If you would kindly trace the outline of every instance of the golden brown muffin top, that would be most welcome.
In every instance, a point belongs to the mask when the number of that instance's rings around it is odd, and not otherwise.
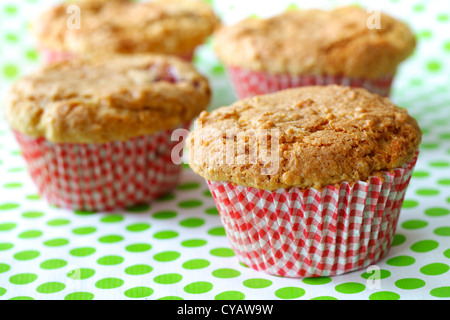
[[[268,190],[293,187],[318,189],[343,182],[367,181],[370,177],[402,166],[413,158],[421,140],[421,132],[416,121],[404,110],[392,104],[389,99],[370,93],[364,89],[331,85],[296,88],[241,100],[228,107],[222,107],[210,113],[202,112],[196,122],[196,128],[189,136],[187,144],[189,148],[189,164],[196,173],[208,180],[215,181],[227,181],[235,184]]]
[[[197,46],[203,43],[206,37],[212,33],[219,23],[218,19],[211,8],[207,4],[194,0],[159,0],[137,3],[130,0],[83,0],[58,5],[43,13],[34,23],[32,28],[40,42],[41,46],[51,50],[75,53],[131,53],[146,52],[172,54],[185,54],[190,52]],[[67,24],[76,21],[67,10],[70,5],[77,5],[80,9],[80,28],[68,28]]]
[[[191,120],[207,107],[211,93],[207,79],[198,73],[193,66],[174,57],[144,54],[118,55],[77,59],[53,64],[25,77],[14,84],[6,98],[5,115],[12,128],[30,136],[43,137],[52,142],[71,143],[100,143],[126,139],[154,133],[161,130],[173,128]]]
[[[313,9],[288,11],[268,19],[248,18],[232,26],[226,26],[217,31],[215,38],[215,49],[220,59],[228,65],[259,71],[272,73],[345,75],[351,77],[376,78],[380,76],[390,75],[394,73],[399,63],[408,57],[415,47],[415,38],[407,25],[385,14],[380,14],[380,29],[370,29],[371,23],[376,21],[375,16],[363,9],[355,7],[343,7],[328,11]]]

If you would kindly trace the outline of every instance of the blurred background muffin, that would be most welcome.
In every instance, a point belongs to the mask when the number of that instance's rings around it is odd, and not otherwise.
[[[116,55],[73,59],[52,64],[18,81],[10,90],[4,106],[5,114],[19,144],[31,175],[41,195],[54,205],[82,210],[106,210],[125,207],[147,202],[168,192],[177,185],[181,167],[172,160],[172,150],[179,142],[171,140],[172,132],[178,128],[189,128],[190,121],[208,106],[211,94],[208,81],[196,71],[192,65],[175,57],[146,54]]]
[[[197,46],[203,43],[220,23],[209,4],[195,0],[157,0],[149,2],[137,2],[129,0],[80,0],[57,5],[46,11],[36,19],[32,25],[32,29],[39,42],[39,47],[44,56],[44,60],[50,63],[78,56],[82,54],[115,53],[127,54],[134,53],[155,53],[176,55],[190,61]]]
[[[372,92],[385,96],[389,95],[391,84],[398,65],[410,55],[415,47],[415,38],[408,26],[386,14],[379,12],[371,13],[359,7],[349,6],[334,9],[329,11],[316,9],[298,10],[290,10],[267,19],[251,17],[232,25],[221,28],[215,36],[215,51],[227,67],[237,93],[240,98],[271,92],[291,87],[331,84],[340,84],[355,87],[362,87]]]

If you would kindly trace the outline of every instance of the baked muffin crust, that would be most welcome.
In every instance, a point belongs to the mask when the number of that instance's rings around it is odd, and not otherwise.
[[[196,128],[189,136],[187,143],[189,150],[189,164],[196,173],[208,180],[215,181],[227,181],[235,184],[268,190],[293,187],[318,189],[343,182],[367,181],[370,177],[400,167],[408,162],[414,157],[421,140],[421,132],[416,121],[405,110],[393,105],[390,100],[368,92],[364,89],[332,85],[296,88],[241,100],[228,107],[222,107],[210,113],[202,112],[196,122]],[[260,132],[267,133],[267,147],[275,146],[269,157],[263,152],[252,160],[249,149],[264,147],[258,139],[250,139]],[[276,171],[265,174],[263,170],[274,166],[275,160],[278,164]],[[277,144],[268,139],[277,134]],[[227,144],[233,145],[234,149],[227,148]]]
[[[345,75],[351,77],[363,77],[371,79],[383,76],[394,74],[398,64],[408,57],[412,52],[415,46],[415,38],[407,25],[381,12],[380,19],[380,29],[368,29],[367,22],[371,15],[366,10],[352,6],[326,11],[316,9],[287,11],[281,14],[268,19],[248,18],[232,26],[225,26],[216,32],[215,39],[215,49],[218,56],[227,65],[258,71],[274,73],[329,75]]]
[[[43,13],[32,25],[32,29],[43,47],[57,51],[76,53],[97,53],[101,52],[118,53],[132,53],[147,52],[171,54],[186,54],[204,42],[205,38],[211,34],[220,22],[213,11],[207,4],[194,0],[160,0],[137,3],[130,0],[83,0],[58,5]],[[67,27],[67,21],[70,16],[67,12],[67,8],[75,3],[80,9],[80,29],[72,29]]]
[[[5,115],[12,128],[30,136],[43,137],[52,142],[65,143],[101,143],[122,140],[149,134],[166,129],[171,129],[191,120],[207,107],[211,94],[207,79],[198,73],[191,64],[174,57],[145,54],[123,55],[88,57],[58,63],[46,67],[20,80],[14,84],[7,96],[4,107]]]

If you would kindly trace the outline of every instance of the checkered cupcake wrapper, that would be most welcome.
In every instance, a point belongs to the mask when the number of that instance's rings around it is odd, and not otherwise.
[[[101,211],[106,211],[145,203],[166,193],[177,185],[181,169],[179,165],[173,163],[171,156],[172,149],[179,142],[170,140],[173,130],[164,130],[151,135],[134,138],[130,140],[99,144],[74,144],[66,143],[58,144],[50,142],[43,138],[36,138],[14,131],[15,136],[20,146],[31,176],[38,188],[40,194],[46,198],[48,202],[57,206],[80,210]],[[190,125],[184,125],[185,129]]]
[[[43,58],[44,63],[48,65],[50,64],[59,62],[67,60],[75,59],[78,55],[68,52],[60,51],[56,51],[41,47],[39,50]],[[179,57],[179,58],[187,62],[192,62],[194,54],[194,51],[183,54],[176,55]]]
[[[354,78],[342,76],[326,75],[301,75],[279,74],[270,74],[262,72],[257,72],[235,67],[228,67],[228,73],[233,84],[235,91],[240,99],[257,95],[265,94],[291,88],[306,86],[336,84],[353,87],[361,87],[366,89],[371,92],[387,97],[389,96],[394,75],[389,75],[374,79]]]
[[[292,188],[288,190],[282,189],[270,191],[236,185],[228,182],[219,182],[207,181],[218,209],[230,243],[240,261],[251,268],[273,275],[291,277],[313,277],[338,275],[366,267],[381,259],[390,249],[407,186],[417,159],[418,152],[415,158],[405,166],[383,174],[384,179],[372,176],[368,182],[359,181],[352,185],[345,182],[338,187],[329,186],[321,190]]]

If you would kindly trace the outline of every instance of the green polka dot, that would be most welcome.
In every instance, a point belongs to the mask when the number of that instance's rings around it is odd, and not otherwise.
[[[30,230],[23,232],[18,235],[19,238],[24,239],[31,239],[41,237],[43,233],[41,231],[37,230]]]
[[[169,219],[173,218],[177,216],[177,213],[174,211],[160,211],[153,214],[153,218],[158,219]]]
[[[36,291],[43,294],[50,294],[59,292],[65,289],[65,285],[63,283],[57,282],[50,282],[39,285],[36,289]]]
[[[424,171],[421,171],[417,170],[413,172],[412,175],[413,178],[425,178],[429,176],[430,174],[428,172]]]
[[[309,278],[304,278],[302,281],[303,283],[311,285],[321,285],[326,284],[332,281],[333,280],[329,277],[313,277]]]
[[[79,247],[81,248],[77,248],[73,249],[69,252],[72,256],[79,257],[85,257],[91,255],[96,252],[96,249],[91,247]]]
[[[253,279],[248,279],[244,281],[243,280],[243,285],[248,288],[253,289],[261,289],[266,288],[272,285],[274,283],[270,280],[259,278],[251,278]]]
[[[35,250],[25,250],[27,251],[22,251],[15,254],[14,253],[14,258],[17,260],[21,261],[25,261],[34,259],[40,256],[40,252]]]
[[[166,297],[162,297],[156,300],[184,300],[183,298],[176,296],[164,296]]]
[[[8,79],[12,79],[18,76],[19,70],[17,66],[13,64],[9,63],[10,64],[6,64],[3,68],[3,73],[4,77]]]
[[[235,278],[241,275],[242,274],[238,271],[234,269],[227,268],[223,268],[221,269],[217,269],[212,272],[212,275],[217,278]]]
[[[235,255],[232,249],[226,248],[215,248],[210,251],[210,254],[217,257],[232,257]]]
[[[427,216],[434,217],[442,216],[450,214],[450,210],[449,210],[445,208],[436,207],[434,208],[430,208],[424,211]]]
[[[125,291],[124,294],[126,297],[131,298],[143,298],[151,296],[153,294],[154,290],[148,287],[144,287],[140,286],[142,287],[137,287],[131,288]]]
[[[375,293],[374,293],[369,296],[369,300],[398,300],[400,299],[400,295],[394,292],[386,291],[380,291]]]
[[[35,50],[34,49],[30,49],[25,51],[25,58],[26,58],[31,61],[37,61],[39,57],[39,53]]]
[[[202,205],[202,201],[194,199],[190,199],[178,203],[178,206],[181,208],[188,209],[192,208],[196,208]]]
[[[436,60],[432,60],[432,61],[427,62],[427,69],[431,72],[437,72],[441,70],[442,66],[440,62]]]
[[[204,281],[200,281],[198,282],[194,282],[189,284],[184,287],[184,291],[187,293],[194,294],[201,294],[206,293],[212,290],[213,288],[213,284],[209,282]]]
[[[430,251],[438,247],[439,244],[436,241],[432,240],[423,240],[415,243],[411,246],[411,250],[418,253],[422,253]]]
[[[178,252],[174,251],[164,251],[166,252],[161,252],[157,254],[156,253],[153,257],[156,261],[163,262],[170,262],[175,260],[177,259],[182,255]]]
[[[225,291],[215,296],[214,300],[244,300],[245,298],[245,294],[239,291]]]
[[[15,228],[18,225],[15,223],[4,223],[0,224],[0,232],[5,231],[9,231]]]
[[[427,226],[428,224],[429,223],[423,220],[406,220],[408,221],[403,222],[401,226],[405,229],[409,229],[411,230],[423,228]]]
[[[361,274],[361,277],[365,279],[369,279],[369,278],[373,280],[378,279],[385,279],[391,276],[391,272],[387,270],[382,269],[378,269],[380,270],[369,272],[363,272],[365,273]]]
[[[57,247],[67,245],[69,242],[69,240],[62,238],[58,238],[54,239],[48,240],[44,242],[44,245],[50,247]]]
[[[422,188],[424,189],[419,189],[415,192],[419,195],[424,196],[434,196],[439,194],[440,193],[439,190],[427,188]]]
[[[444,226],[446,227],[441,227],[437,228],[433,231],[436,235],[443,236],[450,236],[450,227]]]
[[[102,243],[116,243],[122,241],[124,238],[122,236],[118,235],[107,235],[99,238],[98,241]]]
[[[138,264],[126,268],[124,272],[130,275],[141,275],[150,273],[153,269],[151,266],[143,264]]]
[[[36,201],[34,200],[39,200],[41,199],[40,195],[36,194],[32,194],[30,195],[26,195],[25,197],[26,199]]]
[[[450,186],[450,179],[441,179],[437,181],[438,183],[439,184],[443,186]]]
[[[64,297],[64,300],[93,300],[94,298],[94,294],[87,292],[74,292],[70,294],[69,294]]]
[[[397,280],[394,285],[401,289],[410,290],[417,289],[422,287],[426,284],[423,280],[415,278],[405,278],[403,279]]]
[[[124,220],[124,217],[121,215],[108,215],[101,218],[100,221],[104,223],[115,223],[120,222]]]
[[[404,255],[400,255],[402,256],[397,256],[390,259],[386,261],[386,265],[387,264],[391,266],[397,266],[402,267],[411,265],[415,263],[415,259],[412,257]]]
[[[202,219],[198,218],[189,218],[180,222],[180,225],[184,227],[193,228],[201,226],[206,222]]]
[[[11,276],[9,279],[10,283],[17,285],[23,285],[31,283],[35,281],[39,277],[35,274],[31,273],[22,273]]]
[[[153,247],[149,244],[143,243],[137,243],[135,244],[127,245],[125,249],[130,252],[136,252],[134,253],[143,252],[150,250]]]
[[[359,293],[365,290],[365,286],[363,284],[355,282],[346,282],[348,283],[343,283],[336,286],[335,289],[337,291],[344,294],[354,294]]]
[[[207,241],[202,239],[190,239],[182,242],[181,245],[184,247],[191,248],[203,246],[207,244]]]
[[[72,230],[73,233],[77,235],[86,235],[91,234],[97,231],[98,230],[94,227],[80,227]]]
[[[216,207],[211,207],[213,208],[209,208],[205,210],[206,214],[211,215],[219,215],[219,213]]]
[[[169,201],[175,199],[175,195],[173,194],[166,194],[162,196],[157,199],[158,202],[164,202]]]
[[[40,269],[41,268],[45,270],[52,270],[61,268],[66,266],[67,264],[68,263],[64,260],[60,259],[51,259],[43,261],[40,265]]]
[[[187,190],[191,190],[199,188],[200,184],[196,182],[187,182],[189,183],[184,183],[177,186],[177,189],[180,190],[184,191]]]
[[[0,251],[3,251],[8,250],[14,247],[15,246],[11,243],[0,243]]]
[[[434,162],[430,162],[430,166],[437,168],[446,168],[450,167],[450,163],[446,161],[432,161]]]
[[[11,268],[8,264],[2,263],[0,263],[0,273],[4,273],[10,270]]]
[[[4,295],[7,291],[5,288],[0,287],[0,297]]]
[[[27,296],[19,296],[11,298],[8,300],[34,300],[34,298]]]
[[[337,298],[330,296],[320,296],[316,297],[311,299],[312,300],[338,300]]]
[[[395,233],[394,238],[392,242],[392,246],[397,246],[403,244],[406,240],[406,236],[405,236],[401,234],[396,234]]]
[[[98,264],[108,266],[121,264],[124,260],[124,258],[120,256],[114,255],[107,255],[109,256],[105,256],[98,259],[97,262]]]
[[[182,279],[182,275],[175,273],[169,273],[165,274],[159,275],[153,279],[155,283],[162,284],[174,284],[180,282]]]
[[[211,264],[210,263],[208,260],[202,259],[191,259],[193,260],[189,260],[183,263],[182,267],[186,269],[191,270],[202,269],[207,267]]]
[[[450,268],[448,265],[441,263],[432,263],[422,267],[420,270],[421,273],[427,275],[434,276],[443,274],[449,271],[450,269]]]
[[[422,143],[421,146],[421,148],[426,149],[435,149],[439,148],[439,144],[437,143]]]
[[[10,4],[6,5],[5,4],[4,11],[6,15],[15,15],[18,11],[17,7],[13,5],[8,5]]]
[[[27,218],[28,218],[32,219],[37,218],[44,216],[44,213],[40,212],[24,212],[23,214],[22,212],[22,217]]]
[[[126,209],[128,212],[137,213],[147,212],[150,209],[150,205],[148,204],[141,204],[139,205],[133,206]]]
[[[47,225],[52,226],[61,226],[65,225],[70,224],[70,221],[66,219],[54,219],[49,221],[48,220]]]
[[[22,184],[21,183],[13,182],[12,183],[8,183],[3,185],[4,188],[18,188],[22,187]]]
[[[78,268],[71,270],[66,274],[69,279],[76,280],[84,280],[90,278],[95,275],[95,270],[90,268]]]
[[[97,212],[93,211],[80,210],[76,210],[73,212],[77,215],[84,216],[88,216],[93,215]]]
[[[226,232],[224,228],[225,227],[215,227],[217,228],[213,228],[209,230],[208,229],[208,234],[212,235],[213,236],[226,236]]]
[[[305,293],[306,293],[304,289],[297,287],[284,287],[275,291],[275,296],[281,299],[294,299],[302,297]]]
[[[444,286],[446,287],[441,287],[435,288],[430,291],[430,294],[435,297],[442,298],[450,298],[450,286]]]
[[[174,238],[178,236],[178,233],[175,231],[168,230],[164,231],[161,231],[154,234],[153,237],[156,239],[162,239],[160,240],[170,239]]]
[[[443,45],[445,51],[450,52],[450,41],[448,41],[444,43],[444,47]]]
[[[203,193],[204,196],[210,198],[212,198],[212,195],[210,191],[209,190],[205,190]]]
[[[135,224],[129,225],[125,228],[129,231],[134,232],[139,232],[144,231],[150,228],[150,224],[146,223],[137,223]]]
[[[100,289],[113,289],[121,287],[124,283],[125,282],[121,279],[117,278],[105,278],[100,280],[95,283],[95,286]]]

